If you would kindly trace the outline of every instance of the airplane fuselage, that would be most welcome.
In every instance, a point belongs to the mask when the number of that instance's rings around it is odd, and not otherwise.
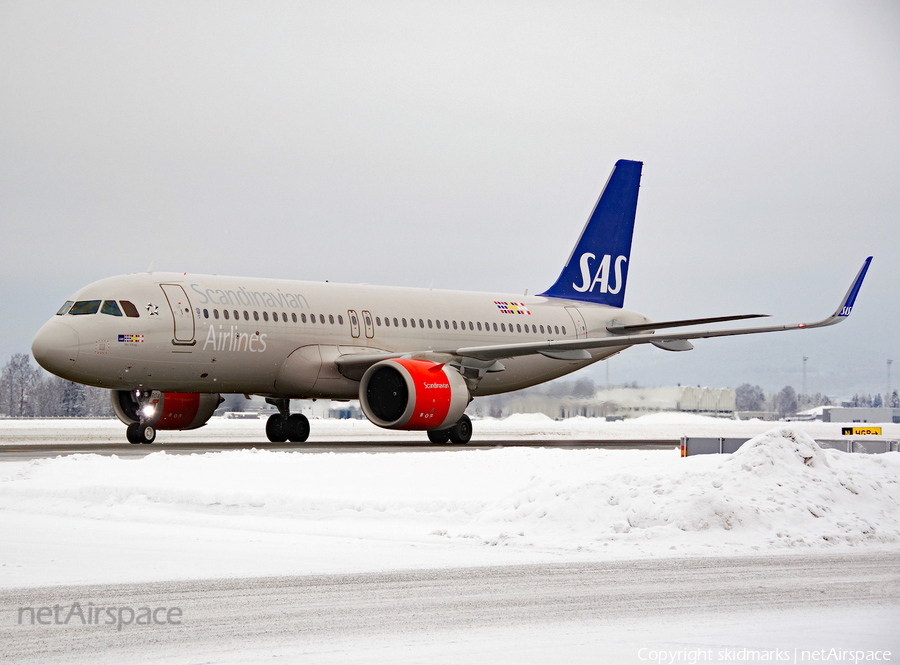
[[[360,382],[343,375],[333,361],[339,356],[356,353],[402,352],[412,349],[438,354],[459,347],[610,336],[607,325],[645,323],[646,317],[627,310],[539,296],[528,296],[171,273],[139,273],[100,280],[78,291],[70,300],[77,303],[100,301],[95,314],[66,313],[50,319],[37,338],[51,341],[60,350],[51,370],[72,381],[117,390],[149,389],[172,392],[234,392],[300,398],[357,399]],[[586,359],[562,360],[536,354],[504,360],[505,371],[487,373],[472,391],[474,397],[521,389],[564,375],[623,350],[624,346],[591,350]],[[304,371],[285,376],[285,362],[293,355]],[[139,316],[127,316],[122,301],[133,304]],[[108,302],[120,303],[118,316]]]

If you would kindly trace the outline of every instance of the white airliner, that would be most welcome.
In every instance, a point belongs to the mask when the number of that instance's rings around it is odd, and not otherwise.
[[[464,443],[470,439],[473,425],[464,412],[472,398],[516,390],[563,376],[635,345],[649,343],[668,351],[689,351],[692,339],[822,327],[848,318],[872,257],[867,258],[835,313],[822,321],[778,326],[684,331],[693,326],[764,316],[746,315],[659,322],[623,308],[642,162],[619,160],[615,166],[558,280],[543,294],[526,296],[202,275],[145,273],[102,279],[76,292],[40,330],[32,343],[33,356],[43,368],[68,380],[111,389],[112,404],[132,443],[151,443],[159,430],[199,428],[206,423],[226,393],[261,394],[280,411],[266,422],[266,433],[271,442],[306,441],[310,425],[302,414],[290,414],[290,400],[307,398],[358,399],[367,418],[380,427],[427,431],[430,441]]]

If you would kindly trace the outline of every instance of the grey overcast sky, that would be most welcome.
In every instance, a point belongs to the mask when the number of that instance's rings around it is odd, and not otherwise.
[[[652,348],[632,349],[609,361],[610,381],[649,385],[696,384],[733,387],[748,380],[770,390],[801,383],[802,356],[809,356],[807,390],[841,395],[887,388],[886,359],[897,358],[894,387],[900,386],[898,285],[900,270],[900,2],[883,2],[254,2],[0,1],[0,269],[3,309],[0,361],[29,348],[32,335],[74,290],[101,277],[148,269],[369,283],[521,293],[541,291],[554,281],[617,158],[645,162],[625,306],[658,319],[764,312],[784,323],[822,318],[833,311],[866,256],[875,257],[852,317],[836,329],[697,342],[694,352],[675,354]],[[603,363],[581,374],[605,382]]]

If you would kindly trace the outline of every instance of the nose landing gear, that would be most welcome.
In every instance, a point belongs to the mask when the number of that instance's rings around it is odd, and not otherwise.
[[[310,432],[309,420],[303,414],[289,414],[289,399],[266,399],[279,409],[279,414],[275,414],[269,417],[266,424],[266,435],[270,442],[277,443],[282,443],[288,440],[297,443],[304,442],[308,439]]]
[[[151,444],[155,440],[156,434],[156,429],[151,425],[135,422],[128,425],[126,431],[127,440],[132,444]]]

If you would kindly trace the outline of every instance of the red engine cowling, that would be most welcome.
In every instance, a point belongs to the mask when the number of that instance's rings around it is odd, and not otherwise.
[[[454,369],[445,365],[422,360],[390,359],[375,364],[368,369],[361,379],[359,394],[361,408],[368,419],[378,426],[393,429],[420,430],[439,430],[451,427],[461,418],[470,400],[468,389],[461,375]]]
[[[218,393],[162,393],[157,391],[138,393],[131,391],[113,391],[111,393],[112,406],[119,420],[127,425],[136,422],[142,422],[159,430],[176,430],[195,429],[204,426],[223,399]]]

